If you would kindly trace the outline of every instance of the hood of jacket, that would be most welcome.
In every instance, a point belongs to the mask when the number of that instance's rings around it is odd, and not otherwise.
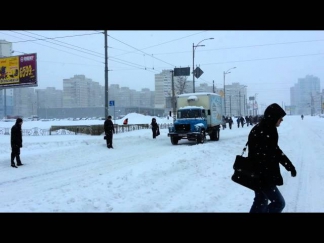
[[[266,108],[266,109],[264,113],[263,122],[264,122],[270,125],[275,125],[279,119],[285,116],[286,114],[286,113],[278,104],[274,103],[270,105]]]
[[[17,125],[21,125],[19,123],[24,121],[20,118],[17,118],[15,124]]]

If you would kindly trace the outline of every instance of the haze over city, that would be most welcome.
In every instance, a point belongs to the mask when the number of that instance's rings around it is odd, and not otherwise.
[[[118,84],[122,87],[129,87],[138,91],[145,87],[154,90],[154,75],[166,70],[178,67],[190,67],[190,73],[194,63],[194,67],[199,66],[203,71],[201,77],[195,79],[196,86],[202,83],[215,84],[216,88],[222,88],[224,83],[224,72],[236,66],[226,77],[225,84],[239,83],[247,86],[247,96],[253,96],[257,94],[258,103],[266,105],[275,102],[286,105],[290,105],[290,88],[297,83],[299,78],[303,78],[307,75],[313,75],[321,80],[321,87],[323,87],[324,73],[322,67],[323,57],[324,31],[173,31],[159,31],[108,31],[108,84]],[[105,80],[104,64],[105,60],[105,47],[103,31],[13,31],[0,31],[0,39],[12,42],[13,55],[21,55],[25,53],[37,53],[37,66],[38,88],[54,87],[62,90],[62,80],[71,78],[75,75],[82,74],[104,86]],[[192,82],[192,75],[190,74],[188,81]]]

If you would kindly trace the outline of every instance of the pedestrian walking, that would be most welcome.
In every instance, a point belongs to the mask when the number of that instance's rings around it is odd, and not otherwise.
[[[152,118],[151,124],[150,124],[152,129],[152,133],[153,139],[156,139],[156,136],[160,135],[159,134],[159,126],[156,121],[156,118]]]
[[[236,122],[237,120],[237,124],[238,128],[239,128],[241,121],[240,122],[240,117],[238,115]]]
[[[280,171],[280,165],[282,165],[286,170],[291,172],[291,176],[295,177],[297,173],[293,164],[280,148],[278,144],[279,135],[277,129],[280,125],[286,113],[278,104],[274,103],[267,107],[261,120],[253,127],[248,136],[248,156],[251,162],[254,163],[256,175],[260,176],[260,184],[254,192],[255,194],[254,200],[249,213],[281,213],[285,206],[285,201],[281,193],[277,187],[283,185],[283,178]]]
[[[242,115],[240,118],[241,127],[243,128],[245,123],[244,117]]]
[[[232,129],[233,120],[232,117],[229,117],[228,120],[230,130],[231,129]]]
[[[115,133],[114,125],[111,119],[113,118],[109,115],[105,121],[104,124],[104,131],[105,131],[107,147],[109,148],[113,148],[113,133]]]
[[[18,168],[17,165],[18,166],[22,166],[23,165],[20,158],[20,148],[22,148],[22,141],[23,143],[22,136],[22,127],[23,121],[21,118],[17,118],[15,124],[12,126],[11,131],[11,150],[12,148],[11,157],[11,167]],[[15,163],[14,159],[15,160],[16,158],[17,167]]]

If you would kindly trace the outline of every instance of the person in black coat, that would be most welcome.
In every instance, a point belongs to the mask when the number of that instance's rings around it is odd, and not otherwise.
[[[11,146],[12,150],[11,155],[11,166],[15,168],[18,168],[17,166],[22,166],[23,165],[20,158],[20,148],[22,148],[22,141],[23,143],[22,136],[22,128],[21,128],[23,121],[21,118],[17,118],[15,124],[12,126],[11,131]],[[14,160],[15,160],[16,158],[17,167]]]
[[[291,176],[295,177],[297,173],[295,167],[289,159],[283,152],[278,145],[278,140],[279,138],[277,128],[283,120],[283,118],[286,114],[285,111],[277,104],[275,103],[268,106],[265,111],[263,117],[260,122],[255,125],[251,130],[248,137],[248,156],[252,163],[254,163],[256,174],[260,176],[260,185],[258,185],[259,189],[255,190],[255,195],[254,200],[249,213],[281,213],[285,205],[285,201],[277,186],[283,185],[283,179],[280,170],[280,163],[286,170],[291,172]]]
[[[247,126],[248,127],[250,122],[249,119],[249,118],[246,114],[245,119]]]
[[[230,130],[231,129],[232,129],[233,120],[232,117],[229,117],[228,120]]]
[[[152,118],[151,124],[149,125],[151,125],[153,138],[153,139],[157,138],[155,137],[158,136],[159,128],[159,126],[156,121],[156,118]]]
[[[240,122],[241,124],[240,117],[238,115],[236,122],[237,120],[237,125],[239,129]]]
[[[114,126],[114,125],[111,119],[113,118],[109,115],[105,121],[104,124],[104,131],[105,131],[107,147],[109,148],[113,148],[113,133],[115,133]]]
[[[240,118],[241,127],[243,128],[245,123],[244,117],[242,115]]]

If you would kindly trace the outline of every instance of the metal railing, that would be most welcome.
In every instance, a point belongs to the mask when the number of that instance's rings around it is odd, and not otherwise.
[[[36,127],[29,129],[22,129],[23,136],[37,136],[58,135],[76,135],[80,134],[97,135],[101,135],[104,133],[104,129],[103,125],[67,125],[65,126],[53,126],[49,129],[43,129]],[[120,125],[114,124],[115,133],[121,133],[145,129],[151,129],[150,125],[146,124],[142,124]],[[0,128],[0,135],[10,135],[11,128]],[[160,129],[166,129],[171,125],[167,123],[162,124],[158,124]]]

